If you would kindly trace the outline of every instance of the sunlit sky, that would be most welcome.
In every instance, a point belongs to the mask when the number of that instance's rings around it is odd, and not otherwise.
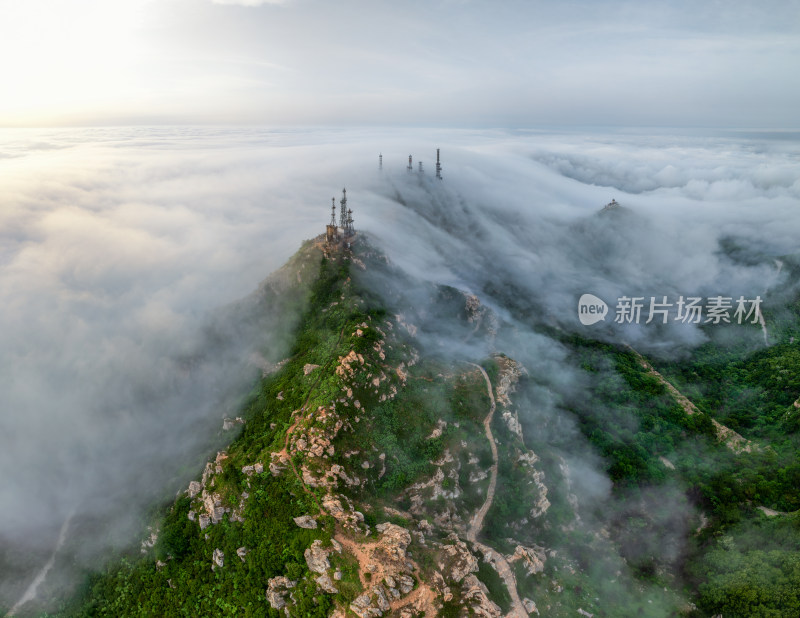
[[[0,0],[0,126],[121,125],[135,124],[402,125],[492,126],[607,125],[752,127],[797,128],[800,124],[800,1],[676,1],[394,0]]]

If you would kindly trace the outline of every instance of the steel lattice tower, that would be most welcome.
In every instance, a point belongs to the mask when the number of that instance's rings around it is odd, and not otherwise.
[[[340,226],[344,231],[347,227],[347,203],[346,188],[343,188],[343,195],[340,201]]]

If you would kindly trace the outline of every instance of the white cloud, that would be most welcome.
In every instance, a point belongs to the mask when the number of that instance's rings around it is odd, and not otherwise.
[[[770,264],[735,264],[719,254],[723,235],[773,256],[795,251],[800,229],[796,135],[787,141],[761,136],[598,135],[426,130],[402,131],[271,131],[263,129],[132,128],[126,129],[7,131],[0,133],[0,164],[4,201],[0,216],[0,443],[0,538],[17,538],[59,526],[66,512],[97,513],[111,502],[135,514],[165,479],[163,474],[207,436],[206,420],[216,429],[225,410],[213,396],[236,383],[237,342],[200,365],[194,382],[185,383],[175,358],[198,350],[201,329],[215,309],[245,295],[295,251],[301,240],[318,234],[329,214],[330,200],[346,184],[358,229],[366,230],[400,267],[424,280],[454,285],[476,293],[516,327],[511,337],[501,334],[496,347],[526,362],[555,394],[570,388],[575,375],[562,363],[560,347],[528,328],[535,319],[569,328],[578,296],[587,290],[609,300],[622,293],[761,292],[775,276]],[[703,340],[697,329],[661,331],[639,329],[622,333],[632,342],[667,353]],[[619,225],[592,216],[614,196],[637,215]],[[442,147],[444,182],[431,179],[436,146]],[[409,152],[425,164],[426,176],[404,171]],[[383,152],[383,173],[377,171],[377,153]]]

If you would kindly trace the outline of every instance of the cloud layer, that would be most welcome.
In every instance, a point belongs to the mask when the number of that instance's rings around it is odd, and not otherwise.
[[[535,330],[543,325],[629,343],[654,354],[675,355],[711,336],[695,326],[579,325],[576,310],[577,297],[589,291],[610,302],[622,295],[761,295],[785,279],[773,261],[795,250],[800,231],[797,143],[793,136],[597,135],[460,131],[285,131],[164,128],[4,132],[0,152],[3,192],[0,214],[0,418],[1,537],[18,548],[42,539],[45,553],[66,516],[120,515],[119,543],[130,540],[126,527],[157,494],[180,465],[188,476],[241,390],[249,334],[218,323],[218,309],[248,294],[306,239],[320,233],[329,213],[330,198],[346,184],[356,223],[412,279],[453,286],[479,296],[510,328],[502,332],[495,347],[523,361],[540,379],[538,410],[554,410],[559,397],[584,383],[584,378],[565,367],[561,348]],[[286,342],[263,333],[262,352],[279,356]],[[596,215],[613,196],[627,209],[621,217]],[[477,357],[491,350],[467,345],[450,350],[451,356]],[[442,147],[444,181],[433,179],[436,147]],[[398,290],[424,307],[424,289]],[[441,335],[446,328],[433,318],[421,327]],[[736,259],[722,250],[727,241],[749,259]],[[415,172],[405,171],[408,153],[414,154]],[[593,464],[575,460],[571,465],[593,469]]]

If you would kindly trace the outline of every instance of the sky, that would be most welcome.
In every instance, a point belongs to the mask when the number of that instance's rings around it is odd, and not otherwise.
[[[800,106],[800,2],[796,0],[690,2],[686,0],[649,3],[628,0],[543,2],[524,0],[453,0],[386,2],[359,0],[0,0],[0,126],[11,127],[184,124],[359,125],[510,127],[569,125],[796,128]]]

